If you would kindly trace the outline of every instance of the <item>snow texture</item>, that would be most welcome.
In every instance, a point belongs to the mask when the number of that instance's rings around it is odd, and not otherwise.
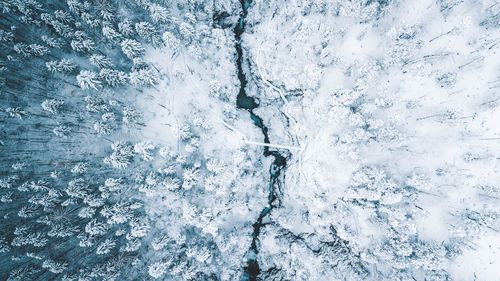
[[[500,280],[500,119],[500,4],[497,0],[282,0],[274,1],[252,0],[3,0],[0,9],[0,280],[272,280],[316,280],[491,281]]]

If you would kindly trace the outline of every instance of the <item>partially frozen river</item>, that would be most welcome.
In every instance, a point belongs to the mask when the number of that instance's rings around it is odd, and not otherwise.
[[[268,146],[264,146],[263,156],[267,157],[272,156],[274,160],[270,167],[270,180],[268,186],[268,205],[262,210],[253,226],[252,242],[247,255],[248,260],[242,280],[257,280],[260,273],[260,269],[257,258],[259,248],[257,245],[261,229],[265,224],[264,219],[279,203],[278,196],[281,192],[283,182],[280,178],[283,170],[286,166],[286,158],[275,150],[270,150]],[[237,99],[237,104],[238,108],[248,110],[254,125],[261,129],[264,139],[264,143],[269,144],[268,128],[265,126],[261,117],[254,113],[253,109],[257,108],[259,105],[255,98],[247,95],[246,88],[248,81],[243,70],[244,58],[241,37],[245,30],[245,22],[249,7],[252,1],[250,0],[240,0],[242,10],[241,10],[239,19],[234,29],[235,38],[236,42],[235,46],[237,54],[237,62],[238,78],[240,82],[240,87]]]

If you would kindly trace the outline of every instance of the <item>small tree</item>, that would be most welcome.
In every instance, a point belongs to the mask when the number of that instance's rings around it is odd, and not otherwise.
[[[131,84],[135,86],[153,86],[158,83],[158,76],[157,72],[150,68],[145,68],[147,69],[141,69],[134,71],[129,74],[129,79]]]
[[[167,9],[157,4],[151,4],[149,7],[149,12],[152,19],[154,23],[167,23],[169,20],[169,14]]]
[[[47,99],[43,101],[41,105],[43,109],[44,110],[54,115],[59,113],[59,109],[61,108],[65,101],[53,99]]]
[[[83,90],[92,88],[97,90],[100,87],[102,87],[101,81],[98,78],[97,74],[94,72],[86,70],[82,70],[77,76],[76,78],[79,85]]]
[[[126,39],[121,42],[121,47],[123,52],[128,58],[132,59],[143,55],[144,51],[145,51],[141,44],[135,40],[131,39]]]
[[[111,60],[105,56],[100,54],[92,54],[89,59],[91,64],[92,64],[100,68],[108,68],[113,66],[113,64]]]
[[[116,70],[105,68],[100,71],[99,76],[106,84],[112,87],[117,87],[125,84],[127,80],[127,74],[124,72]]]

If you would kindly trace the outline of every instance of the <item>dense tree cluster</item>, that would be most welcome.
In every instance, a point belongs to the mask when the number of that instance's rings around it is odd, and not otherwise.
[[[242,241],[236,237],[246,234],[239,229],[218,232],[235,216],[260,208],[258,201],[249,203],[248,189],[254,194],[256,178],[265,178],[260,172],[261,166],[253,151],[233,150],[231,159],[222,159],[200,150],[201,142],[209,142],[214,131],[204,122],[200,111],[172,126],[170,140],[178,140],[177,145],[161,145],[140,137],[140,132],[150,122],[133,102],[137,97],[156,91],[166,72],[146,55],[147,50],[167,49],[177,56],[184,54],[210,58],[199,49],[200,44],[211,44],[213,35],[229,44],[231,33],[220,33],[213,23],[215,9],[233,9],[238,3],[205,3],[201,1],[62,1],[11,0],[1,2],[0,39],[2,46],[0,53],[1,136],[0,209],[1,219],[0,242],[0,280],[147,280],[151,278],[179,280],[232,280],[241,274],[242,258],[229,258]],[[160,215],[154,204],[165,207]],[[172,227],[166,227],[166,222],[177,222]],[[225,102],[235,107],[234,100]]]

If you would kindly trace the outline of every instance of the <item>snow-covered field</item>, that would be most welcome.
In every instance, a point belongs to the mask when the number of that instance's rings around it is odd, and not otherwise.
[[[273,1],[251,0],[94,0],[10,0],[0,2],[0,217],[0,280],[419,280],[500,280],[500,127],[500,2],[496,0],[343,0]]]

